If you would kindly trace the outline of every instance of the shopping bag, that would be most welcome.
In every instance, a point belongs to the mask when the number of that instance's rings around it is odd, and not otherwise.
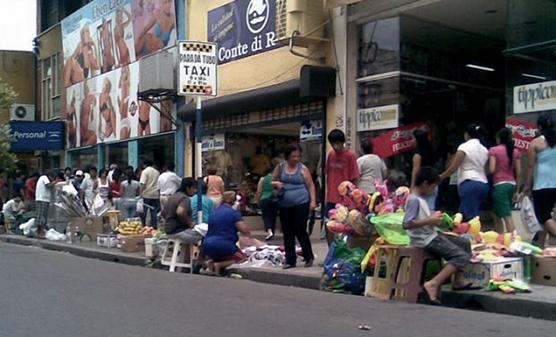
[[[522,222],[529,231],[531,233],[536,233],[543,230],[537,219],[534,211],[533,204],[529,197],[525,196],[521,201],[520,216]]]
[[[142,198],[140,199],[138,199],[136,208],[136,212],[141,214],[144,213],[144,202]]]

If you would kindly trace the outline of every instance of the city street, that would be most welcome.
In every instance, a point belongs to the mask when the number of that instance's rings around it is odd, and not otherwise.
[[[443,308],[384,302],[368,298],[332,294],[304,289],[260,284],[247,281],[176,274],[77,257],[67,254],[1,243],[0,248],[0,337],[21,337],[42,336],[46,337],[151,336],[354,336],[482,336],[550,336],[556,326],[554,322]],[[358,325],[368,325],[371,330],[359,330]]]

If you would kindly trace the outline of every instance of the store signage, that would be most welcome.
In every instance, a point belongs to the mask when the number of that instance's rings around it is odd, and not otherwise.
[[[556,109],[556,81],[546,81],[548,82],[543,82],[527,85],[518,86],[514,87],[514,114],[542,111]]]
[[[217,8],[208,12],[208,41],[216,43],[219,46],[218,53],[219,64],[223,64],[280,47],[275,41],[276,34],[275,30],[276,4],[276,0],[237,0]]]
[[[535,125],[529,122],[513,118],[507,118],[505,126],[512,130],[512,134],[514,141],[515,148],[519,151],[523,153],[528,151],[531,142],[536,136],[538,131]]]
[[[204,136],[202,139],[202,152],[207,152],[220,150],[224,150],[225,148],[225,134],[214,134],[216,135]]]
[[[322,120],[312,120],[310,121],[304,122],[300,128],[300,141],[321,140],[324,134],[324,130]]]
[[[416,146],[413,133],[416,129],[421,129],[426,131],[429,133],[429,137],[432,138],[432,124],[429,120],[425,122],[420,122],[397,128],[389,131],[379,136],[372,139],[373,145],[374,153],[384,158],[393,156],[408,151],[414,150]]]
[[[216,54],[217,46],[213,43],[189,41],[180,41],[179,48],[178,95],[190,95],[213,96],[217,96],[217,58]]]
[[[23,152],[39,150],[64,150],[64,122],[35,122],[13,121],[10,124],[12,138],[11,147],[11,151],[18,152]]]
[[[390,105],[368,108],[357,110],[357,131],[367,131],[387,129],[398,127],[399,111],[399,105],[396,104]]]

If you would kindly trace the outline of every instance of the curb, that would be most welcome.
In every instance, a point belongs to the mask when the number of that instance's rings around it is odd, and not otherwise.
[[[442,297],[443,303],[447,306],[455,308],[479,311],[516,316],[533,318],[545,320],[556,321],[556,304],[549,302],[544,302],[516,297],[516,295],[504,295],[508,297],[501,298],[490,292],[484,291],[455,292],[453,291],[443,290]]]
[[[515,295],[497,296],[499,294],[482,291],[455,292],[444,288],[443,293],[443,302],[445,306],[454,308],[533,318],[545,320],[556,321],[556,304],[552,302],[543,302],[538,300],[519,297]],[[109,250],[101,251],[86,247],[16,236],[0,236],[0,242],[28,246],[32,246],[55,251],[66,252],[78,256],[137,266],[146,267],[146,261],[144,257],[123,253],[117,250],[113,251]],[[320,275],[305,275],[255,268],[230,268],[230,272],[241,275],[243,279],[256,282],[309,289],[319,291]]]
[[[85,247],[68,244],[30,238],[11,236],[0,236],[0,241],[7,243],[28,246],[33,246],[49,250],[69,253],[77,256],[97,259],[105,261],[137,266],[145,266],[146,262],[145,258],[119,252],[114,252],[109,250],[101,251]]]

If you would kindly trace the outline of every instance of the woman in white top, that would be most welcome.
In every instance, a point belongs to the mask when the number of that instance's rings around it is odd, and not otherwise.
[[[106,202],[108,202],[111,198],[110,193],[110,189],[107,170],[103,168],[99,171],[98,192],[98,193],[102,199]]]
[[[456,154],[449,167],[439,176],[442,180],[448,178],[453,173],[457,171],[458,192],[460,197],[460,210],[464,216],[464,221],[468,221],[480,214],[480,209],[481,203],[488,197],[489,187],[486,173],[487,171],[487,164],[489,156],[488,151],[481,143],[479,139],[482,133],[482,128],[476,124],[469,124],[466,128],[464,135],[465,142],[458,147]]]
[[[382,183],[387,172],[387,168],[383,160],[378,156],[373,153],[373,145],[371,141],[367,139],[362,139],[361,145],[364,155],[357,159],[357,163],[359,168],[360,176],[358,183],[358,187],[368,193],[371,194],[376,191],[375,184],[375,179]]]

